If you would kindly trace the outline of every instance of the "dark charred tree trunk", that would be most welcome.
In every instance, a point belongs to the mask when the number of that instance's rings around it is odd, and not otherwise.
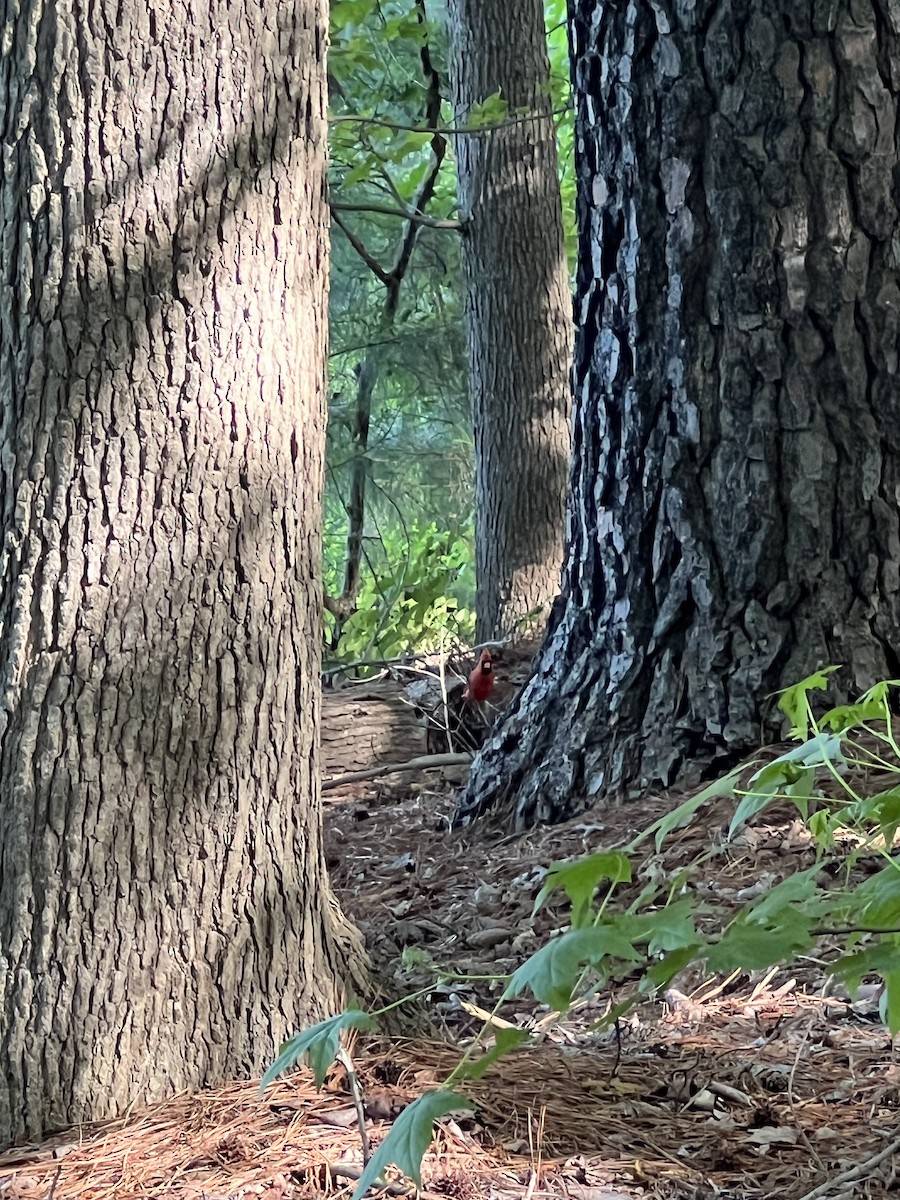
[[[897,177],[900,75],[900,11],[886,0],[748,0],[617,4],[583,0],[573,6],[580,223],[573,475],[563,607],[543,649],[536,675],[481,757],[457,815],[463,821],[510,796],[515,826],[563,817],[599,797],[639,793],[655,783],[693,782],[702,768],[733,759],[773,732],[770,694],[825,663],[844,663],[838,686],[850,694],[898,671],[900,497],[900,275]]]
[[[324,408],[325,289],[328,249],[325,191],[325,5],[318,0],[155,2],[92,0],[86,7],[26,2],[0,6],[2,147],[0,185],[0,696],[0,1142],[54,1125],[108,1116],[168,1093],[259,1071],[286,1034],[340,1005],[345,980],[362,978],[360,944],[338,911],[324,872],[318,782],[321,497]]]
[[[572,313],[564,241],[543,7],[538,0],[448,0],[451,47],[451,84],[457,125],[478,124],[476,106],[500,90],[511,117],[500,129],[456,138],[475,451],[477,637],[481,642],[504,634],[531,611],[546,613],[559,590],[564,538],[565,498],[569,467],[570,364]]]

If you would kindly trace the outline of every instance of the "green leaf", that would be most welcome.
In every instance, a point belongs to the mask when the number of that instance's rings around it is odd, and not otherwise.
[[[642,993],[652,990],[658,990],[667,986],[676,975],[690,965],[700,960],[708,950],[705,945],[698,942],[673,951],[657,962],[653,963],[647,970],[639,988]]]
[[[451,1112],[463,1109],[471,1110],[474,1106],[472,1101],[451,1091],[442,1089],[427,1092],[407,1106],[400,1114],[388,1133],[375,1151],[360,1178],[354,1193],[354,1200],[361,1200],[389,1165],[395,1165],[420,1188],[422,1187],[421,1162],[432,1140],[434,1121]]]
[[[470,109],[470,116],[464,127],[473,131],[499,124],[506,120],[509,114],[509,107],[500,90],[498,90],[479,103],[473,104]]]
[[[750,783],[757,785],[743,796],[729,826],[729,839],[746,822],[777,798],[788,797],[799,805],[811,798],[811,782],[816,769],[832,764],[838,771],[847,767],[842,747],[842,740],[839,735],[819,733],[759,769],[751,776]]]
[[[365,180],[371,179],[376,171],[378,166],[377,161],[372,156],[368,156],[344,174],[340,181],[341,186],[346,187],[351,187]]]
[[[858,987],[864,976],[871,973],[877,974],[883,978],[893,974],[900,974],[900,940],[897,935],[888,935],[881,938],[875,943],[857,952],[842,957],[831,968],[834,976],[845,981],[852,991]]]
[[[877,683],[863,694],[855,704],[837,706],[826,713],[819,722],[821,726],[830,728],[838,732],[845,732],[863,725],[874,720],[889,719],[890,714],[889,695],[891,690],[900,686],[900,680],[886,680]]]
[[[305,1055],[314,1075],[317,1089],[321,1087],[326,1074],[338,1051],[341,1031],[348,1028],[363,1029],[372,1028],[374,1023],[370,1015],[358,1009],[350,1009],[335,1017],[327,1019],[296,1035],[281,1046],[278,1056],[262,1077],[260,1091],[264,1091],[279,1075],[291,1068]]]
[[[730,840],[740,828],[774,801],[779,795],[781,779],[778,772],[778,777],[770,783],[767,779],[760,788],[752,792],[744,794],[732,817],[727,834]]]
[[[835,814],[821,808],[820,810],[810,815],[807,821],[807,827],[820,849],[830,848],[834,842],[834,833],[841,823],[840,819],[835,820]]]
[[[665,839],[670,833],[688,825],[698,810],[715,798],[733,794],[735,782],[746,767],[736,767],[727,774],[709,785],[654,822],[643,831],[625,848],[632,851],[654,834],[656,850],[660,850]]]
[[[829,684],[829,676],[841,668],[837,665],[831,665],[808,676],[804,679],[778,693],[778,707],[788,717],[792,725],[790,736],[805,739],[809,737],[810,723],[808,692],[813,691],[825,691]]]
[[[843,768],[847,766],[842,747],[842,737],[837,734],[818,733],[766,765],[751,777],[751,783],[765,775],[773,768],[780,766],[784,768],[793,767],[827,766],[836,763]],[[795,777],[787,770],[785,775],[790,782]]]
[[[626,1000],[613,1005],[607,1013],[590,1026],[591,1032],[602,1032],[614,1025],[619,1019],[633,1008],[637,1002],[638,997],[636,995]]]
[[[569,1007],[572,991],[580,978],[584,965],[599,967],[605,958],[617,958],[632,962],[642,961],[640,956],[629,939],[612,926],[603,926],[571,930],[547,943],[520,966],[513,975],[504,993],[504,998],[508,999],[518,995],[527,987],[538,1000],[562,1012]]]
[[[873,821],[877,824],[887,846],[891,846],[897,831],[900,826],[900,787],[894,787],[872,798],[867,808],[860,816],[863,821]]]
[[[429,147],[432,135],[428,133],[405,131],[393,139],[387,155],[390,162],[399,163],[409,156],[420,155]]]
[[[738,919],[750,924],[758,924],[777,923],[780,916],[790,906],[810,901],[813,897],[820,895],[821,904],[811,906],[815,911],[828,901],[824,894],[817,893],[816,881],[821,869],[818,864],[803,871],[795,873],[773,887],[761,898],[751,903]],[[810,909],[806,908],[806,913],[810,916]]]
[[[477,1059],[469,1061],[453,1072],[451,1080],[464,1079],[481,1079],[496,1061],[519,1046],[531,1040],[527,1030],[502,1028],[497,1027],[494,1034],[495,1044]]]
[[[593,854],[576,860],[551,863],[545,882],[534,903],[532,917],[539,911],[548,897],[555,891],[562,888],[570,899],[572,906],[572,926],[577,927],[583,925],[588,918],[590,906],[600,883],[605,880],[615,883],[630,882],[632,877],[630,861],[621,851],[608,851]]]
[[[737,968],[746,971],[763,969],[777,963],[792,959],[809,948],[815,940],[810,933],[809,921],[801,914],[786,909],[778,922],[767,925],[736,922],[728,929],[720,941],[708,949],[707,962],[711,971],[726,973]]]
[[[895,1036],[900,1030],[900,971],[888,971],[883,976],[885,989],[881,998],[880,1009],[880,1014],[887,1027],[890,1034]]]
[[[863,924],[869,926],[890,927],[900,923],[900,872],[897,865],[890,863],[857,887],[849,898],[847,909],[847,919],[850,924]]]
[[[686,946],[695,945],[697,936],[693,916],[693,901],[685,897],[656,910],[627,918],[628,922],[624,929],[634,942],[647,941],[648,954],[653,955],[680,949]]]

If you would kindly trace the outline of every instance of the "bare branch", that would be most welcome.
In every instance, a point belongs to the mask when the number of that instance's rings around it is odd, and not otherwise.
[[[536,121],[545,120],[548,114],[544,113],[530,113],[508,118],[498,122],[473,127],[409,125],[380,118],[351,115],[342,115],[334,116],[329,119],[330,124],[350,123],[367,124],[402,132],[425,134],[480,136],[521,124]],[[551,111],[550,116],[555,116],[570,111],[571,105]]]
[[[331,203],[330,207],[333,221],[340,229],[350,244],[369,268],[386,287],[390,284],[391,276],[370,253],[362,242],[340,217],[337,212],[335,203]]]
[[[364,212],[381,214],[392,216],[424,226],[438,229],[451,230],[458,230],[462,227],[462,223],[456,220],[431,218],[423,214],[376,203],[351,203],[332,201],[330,205],[332,213],[339,212]]]
[[[389,287],[389,294],[385,317],[392,319],[399,300],[399,289],[410,263],[421,226],[413,219],[408,219],[406,231],[401,241],[391,274],[395,283]],[[422,182],[412,204],[413,214],[421,216],[434,195],[437,180],[447,149],[447,140],[441,133],[435,132],[431,139],[432,156],[429,170]],[[423,37],[420,54],[423,72],[427,85],[424,121],[426,125],[435,126],[440,117],[442,100],[439,74],[432,61],[427,37]],[[427,15],[424,0],[416,0],[417,19],[423,30],[427,30]]]
[[[323,608],[339,621],[344,621],[352,614],[353,608],[353,602],[342,596],[337,598],[330,596],[327,592],[323,596]]]

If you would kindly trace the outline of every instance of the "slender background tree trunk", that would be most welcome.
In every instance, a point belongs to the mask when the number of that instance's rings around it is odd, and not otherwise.
[[[486,640],[508,632],[518,620],[536,609],[545,614],[559,590],[569,458],[571,306],[563,233],[555,131],[551,114],[550,79],[542,5],[538,0],[448,0],[451,47],[451,83],[456,125],[479,124],[477,106],[500,90],[513,120],[490,132],[456,137],[472,403],[475,435],[477,618],[477,639]]]
[[[259,1070],[285,1035],[336,1007],[346,978],[360,975],[360,945],[339,914],[324,875],[317,776],[321,594],[320,557],[327,219],[324,196],[325,12],[321,0],[189,0],[176,6],[133,0],[91,0],[88,7],[27,1],[1,10],[0,109],[4,112],[0,215],[0,867],[0,1142],[56,1124],[111,1115],[136,1102]]]
[[[577,111],[580,243],[573,490],[570,507],[564,609],[544,648],[537,674],[478,762],[457,816],[464,821],[513,794],[515,825],[560,818],[597,797],[639,793],[651,785],[693,780],[716,759],[724,765],[777,731],[770,694],[826,663],[845,663],[837,688],[846,695],[898,673],[900,497],[900,290],[896,177],[900,76],[900,18],[895,4],[785,0],[617,5],[579,0],[572,25]]]

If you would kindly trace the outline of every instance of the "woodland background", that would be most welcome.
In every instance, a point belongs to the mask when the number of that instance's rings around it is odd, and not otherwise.
[[[0,1189],[21,1199],[196,1194],[321,1195],[396,1167],[416,1181],[433,1134],[427,1181],[442,1195],[559,1195],[878,1195],[896,1188],[898,1091],[894,1038],[900,1028],[900,742],[895,720],[900,616],[900,15],[894,0],[569,0],[569,4],[486,0],[322,0],[42,3],[0,6],[0,1142]],[[369,674],[396,693],[413,678],[431,688],[423,750],[467,723],[479,751],[451,778],[435,756],[396,783],[321,779],[336,693],[344,741],[374,739]],[[304,1060],[320,1086],[355,1031],[364,1096],[345,1053],[325,1104],[304,1074],[290,1074],[272,1103],[256,1091]],[[496,653],[498,690],[475,695],[475,642]]]

